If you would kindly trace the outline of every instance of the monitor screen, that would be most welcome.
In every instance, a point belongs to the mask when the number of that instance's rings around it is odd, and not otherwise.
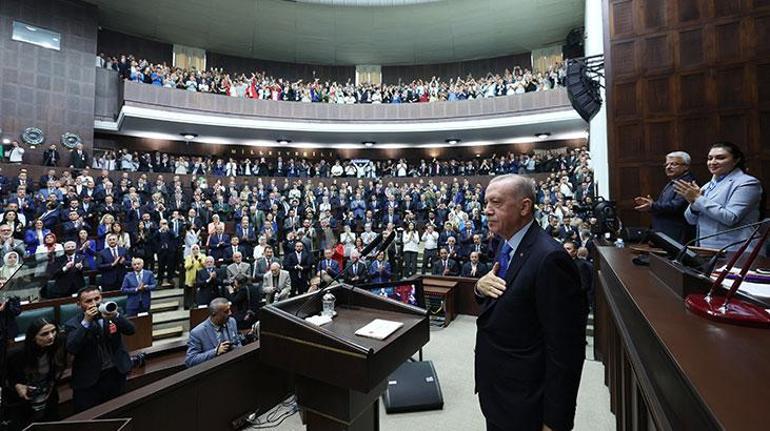
[[[424,300],[421,283],[413,280],[408,282],[394,282],[362,285],[358,287],[369,291],[374,294],[417,307],[424,308]]]

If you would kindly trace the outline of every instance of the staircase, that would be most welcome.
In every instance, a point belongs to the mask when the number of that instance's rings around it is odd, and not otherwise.
[[[189,331],[189,311],[183,309],[183,289],[175,287],[159,287],[151,293],[152,300],[150,309],[153,317],[153,341],[168,339],[178,339],[186,336]]]

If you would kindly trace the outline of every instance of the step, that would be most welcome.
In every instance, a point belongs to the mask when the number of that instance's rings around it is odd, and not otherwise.
[[[155,325],[173,322],[189,321],[189,310],[180,309],[182,310],[165,311],[153,314],[153,324]]]
[[[157,300],[161,299],[182,297],[184,294],[184,290],[180,288],[170,288],[166,289],[156,290],[150,293],[153,300]]]
[[[153,340],[166,339],[164,338],[178,337],[182,336],[184,332],[184,327],[180,325],[171,327],[159,329],[153,329],[152,335]]]
[[[178,310],[180,306],[181,301],[177,299],[173,300],[157,301],[152,301],[150,309],[153,314],[167,311],[171,311]]]

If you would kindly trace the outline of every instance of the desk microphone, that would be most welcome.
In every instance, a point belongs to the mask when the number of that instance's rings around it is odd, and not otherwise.
[[[681,264],[687,253],[688,247],[698,241],[711,238],[725,234],[753,227],[758,227],[770,221],[770,218],[766,218],[760,221],[729,229],[725,230],[712,234],[696,238],[686,243],[680,250],[674,261]],[[745,238],[744,240],[737,243],[741,243],[745,241]]]
[[[706,276],[710,277],[714,270],[718,261],[721,256],[727,249],[736,245],[741,244],[747,241],[746,238],[742,240],[736,241],[722,247],[703,267],[703,272]],[[748,239],[748,241],[753,241],[756,234],[760,228],[758,225],[753,231]]]

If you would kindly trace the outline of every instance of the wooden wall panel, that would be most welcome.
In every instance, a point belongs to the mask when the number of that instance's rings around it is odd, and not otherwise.
[[[678,150],[688,151],[694,160],[693,170],[702,182],[709,180],[705,164],[707,150],[713,142],[723,139],[732,141],[741,147],[748,156],[751,173],[759,177],[767,189],[770,185],[770,75],[770,0],[604,0],[604,12],[609,31],[605,33],[605,59],[607,83],[608,127],[611,193],[618,204],[620,215],[626,225],[635,222],[648,223],[650,219],[633,211],[633,197],[648,194],[656,197],[665,181],[662,160],[667,152]]]

